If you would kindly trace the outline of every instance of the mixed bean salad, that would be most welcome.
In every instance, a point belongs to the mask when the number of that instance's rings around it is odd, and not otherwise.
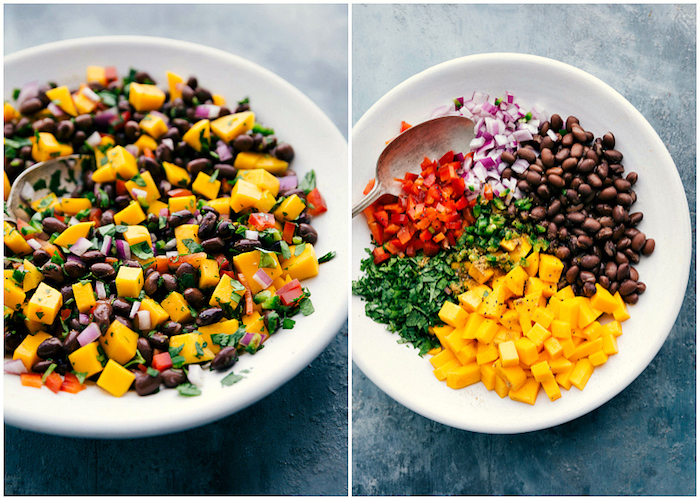
[[[168,89],[164,91],[147,72],[132,70],[121,79],[114,67],[88,67],[86,82],[75,89],[52,82],[41,85],[31,83],[15,91],[11,102],[4,102],[5,200],[16,178],[35,163],[76,154],[87,157],[72,193],[63,189],[59,174],[22,187],[22,203],[16,225],[5,220],[4,335],[7,373],[20,375],[22,384],[75,393],[85,389],[87,379],[118,398],[132,388],[141,396],[157,393],[161,387],[177,388],[182,396],[198,395],[205,370],[228,371],[243,353],[255,354],[275,331],[294,328],[294,315],[314,313],[309,291],[300,282],[319,273],[319,264],[333,258],[332,252],[318,259],[314,249],[318,236],[310,221],[328,210],[311,169],[300,180],[289,166],[295,156],[293,146],[277,139],[273,129],[258,123],[247,97],[230,107],[222,96],[210,92],[194,78],[167,73]],[[231,372],[220,381],[224,386],[237,382],[242,376]]]
[[[634,188],[639,175],[626,172],[612,132],[597,138],[574,117],[549,116],[537,108],[523,109],[509,92],[498,100],[477,92],[470,99],[460,98],[433,113],[433,117],[457,113],[474,120],[476,136],[465,152],[449,151],[440,159],[425,158],[418,174],[408,173],[401,179],[402,193],[397,200],[377,202],[364,211],[375,247],[361,265],[362,277],[353,284],[353,292],[366,300],[366,315],[399,333],[402,343],[412,343],[423,354],[430,353],[435,376],[455,390],[481,381],[488,389],[517,401],[534,404],[541,386],[552,401],[561,397],[561,388],[584,388],[593,371],[618,352],[617,337],[622,334],[621,323],[630,317],[626,306],[637,302],[646,289],[634,265],[653,252],[656,243],[637,228],[644,214],[631,211],[637,197]],[[402,132],[411,126],[402,122]]]

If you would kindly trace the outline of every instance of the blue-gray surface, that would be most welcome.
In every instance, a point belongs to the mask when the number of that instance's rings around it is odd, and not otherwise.
[[[347,427],[348,358],[346,325],[313,363],[276,392],[242,412],[201,428],[157,438],[113,441],[63,438],[28,432],[5,425],[5,494],[133,494],[188,494],[347,495]],[[218,47],[257,63],[286,79],[316,102],[347,138],[348,34],[347,6],[341,5],[160,5],[5,5],[4,54],[48,42],[82,36],[117,35],[143,35],[167,37]]]
[[[682,310],[664,346],[648,368],[625,391],[593,413],[552,429],[520,435],[486,435],[457,430],[426,420],[392,400],[367,379],[355,365],[353,372],[353,419],[352,492],[357,495],[428,494],[618,495],[692,495],[696,490],[695,258],[693,251],[693,267]],[[405,79],[429,67],[452,58],[484,52],[522,52],[553,58],[580,68],[600,78],[626,97],[649,121],[662,138],[680,171],[690,206],[695,250],[696,192],[696,5],[568,5],[356,5],[353,9],[353,124],[379,98]]]

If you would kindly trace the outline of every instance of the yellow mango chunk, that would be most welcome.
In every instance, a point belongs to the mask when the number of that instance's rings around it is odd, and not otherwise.
[[[505,311],[506,306],[505,301],[505,290],[503,286],[499,286],[494,288],[492,292],[483,300],[483,315],[488,318],[499,318]]]
[[[468,318],[468,313],[458,305],[448,301],[446,301],[442,306],[438,314],[439,317],[443,322],[456,328],[460,328],[464,326]]]
[[[59,157],[73,154],[72,146],[59,143],[52,133],[45,132],[40,132],[38,140],[35,141],[32,146],[32,157],[35,161],[40,162]]]
[[[494,274],[494,270],[486,264],[478,261],[473,263],[469,270],[469,275],[476,281],[481,284],[486,283]]]
[[[569,375],[568,379],[572,385],[581,390],[583,390],[593,372],[594,368],[592,363],[587,357],[578,361]]]
[[[37,350],[40,344],[51,337],[50,335],[44,332],[39,332],[35,334],[26,336],[16,349],[15,349],[12,360],[21,359],[27,370],[31,372],[32,366],[41,359],[37,354]]]
[[[300,281],[317,275],[319,271],[319,265],[313,245],[306,243],[303,250],[300,255],[296,255],[297,245],[290,245],[290,251],[292,255],[289,259],[283,259],[281,263],[282,271],[288,274],[292,279],[296,278]]]
[[[150,204],[161,197],[160,193],[149,171],[145,171],[125,183],[125,186],[131,196],[134,200],[138,201],[140,196],[143,196],[146,202]],[[140,191],[145,192],[145,196],[140,194],[139,194]]]
[[[148,230],[145,226],[137,225],[130,225],[127,229],[123,234],[124,240],[131,246],[137,245],[142,242],[151,242],[151,238],[150,234]]]
[[[231,319],[229,320],[224,320],[214,324],[198,327],[198,330],[202,336],[202,339],[207,343],[207,347],[215,354],[221,351],[221,346],[213,342],[211,336],[217,334],[233,335],[239,329],[239,320]]]
[[[245,287],[239,282],[224,273],[213,292],[209,304],[212,306],[219,306],[223,304],[230,304],[235,309],[243,296],[245,292]]]
[[[60,86],[46,91],[46,96],[68,114],[74,117],[78,115],[72,96],[67,86]]]
[[[177,245],[177,250],[180,255],[186,255],[195,252],[191,252],[187,245],[194,243],[198,244],[202,241],[198,238],[199,224],[184,224],[175,228],[174,232]]]
[[[39,285],[31,299],[30,299],[26,308],[25,313],[28,319],[49,325],[53,323],[59,311],[63,304],[63,298],[60,292],[43,282]]]
[[[511,271],[506,274],[505,279],[505,284],[511,292],[515,295],[519,297],[523,295],[525,283],[529,277],[526,271],[520,266],[515,266]]]
[[[174,164],[167,162],[163,162],[162,165],[165,172],[167,180],[174,186],[181,187],[186,187],[190,184],[191,178],[187,170]]]
[[[129,86],[129,103],[139,112],[143,112],[157,110],[161,108],[165,100],[165,93],[154,85],[146,84],[140,84],[136,82],[132,82]]]
[[[208,201],[205,206],[209,206],[217,211],[221,215],[229,215],[231,206],[230,205],[230,198],[226,197],[227,198],[219,198],[212,200]]]
[[[246,332],[255,333],[261,333],[268,334],[268,332],[263,319],[259,312],[255,311],[250,315],[244,315],[242,318],[242,322],[246,327]]]
[[[149,297],[145,297],[145,298],[141,300],[141,304],[139,310],[142,311],[144,310],[149,311],[151,320],[152,327],[154,328],[169,319],[169,315],[162,306],[157,302]]]
[[[262,199],[262,191],[255,185],[243,179],[238,179],[231,192],[230,199],[230,207],[237,213],[247,208],[251,207],[256,203]]]
[[[87,313],[92,307],[96,305],[96,299],[91,282],[87,282],[83,284],[79,283],[72,284],[72,288],[76,306],[81,313]]]
[[[203,172],[199,172],[195,180],[192,185],[192,190],[197,193],[211,200],[216,198],[218,196],[221,185],[221,181],[217,179],[212,181],[210,176]]]
[[[59,235],[54,241],[55,245],[63,247],[69,247],[76,243],[79,238],[87,238],[91,228],[96,224],[93,220],[89,222],[81,222],[74,225],[70,226]]]
[[[136,376],[130,371],[119,364],[112,359],[109,359],[96,383],[100,387],[116,397],[121,397],[128,391]]]
[[[147,114],[139,123],[139,127],[150,136],[155,139],[158,139],[167,132],[168,126],[165,122],[163,118],[159,116],[151,114]]]
[[[481,342],[477,342],[477,354],[476,361],[479,365],[492,362],[499,358],[499,354],[498,350],[495,345],[491,344],[485,344]]]
[[[65,198],[60,201],[60,208],[62,212],[66,215],[75,215],[83,210],[92,208],[91,202],[86,198]]]
[[[467,365],[456,367],[447,372],[446,380],[447,386],[453,389],[460,389],[481,381],[481,374],[479,366],[477,363],[471,363]]]
[[[182,98],[182,85],[184,81],[182,77],[174,73],[167,71],[166,73],[168,82],[170,97],[171,102],[178,98]]]
[[[261,257],[261,252],[255,249],[254,251],[246,252],[233,257],[233,263],[235,271],[244,275],[252,293],[256,294],[264,289],[253,277],[258,270],[261,269],[273,280],[279,277],[284,273],[276,254],[268,254],[271,260],[270,268],[259,268]],[[298,258],[304,258],[303,253]],[[305,260],[306,264],[302,263],[302,265],[309,265]],[[292,249],[292,255],[295,253]],[[283,261],[284,264],[289,261]]]
[[[135,201],[131,201],[129,205],[114,215],[114,220],[115,224],[136,225],[146,220],[146,216],[139,203]]]
[[[144,153],[145,149],[148,149],[154,152],[158,145],[155,139],[145,134],[143,134],[132,144],[137,147],[140,155]]]
[[[4,199],[6,202],[8,198],[11,190],[11,184],[9,180],[9,178],[6,171],[3,171],[4,180],[3,191]]]
[[[499,357],[501,358],[501,362],[502,366],[507,367],[519,365],[519,357],[514,340],[503,342],[498,345]]]
[[[108,358],[115,360],[119,364],[124,365],[135,356],[137,348],[137,343],[139,335],[126,326],[118,320],[114,320],[105,333],[100,336],[99,342]]]
[[[108,85],[105,68],[100,66],[88,66],[86,72],[86,82],[89,83],[95,82],[100,84],[105,87]]]
[[[42,272],[32,263],[24,258],[23,265],[25,273],[24,278],[22,284],[22,290],[25,292],[32,290],[38,286],[42,282],[44,278]]]
[[[264,169],[253,169],[249,170],[243,170],[239,172],[239,177],[256,185],[261,191],[269,191],[274,198],[278,195],[279,187],[279,179]]]
[[[169,198],[168,202],[168,206],[170,213],[173,213],[182,210],[187,210],[193,213],[196,209],[196,198],[193,194],[188,196],[181,196]]]
[[[182,136],[182,140],[195,150],[199,152],[201,151],[203,147],[209,148],[211,134],[210,129],[210,123],[208,119],[203,119],[192,125],[188,131]]]
[[[269,213],[272,208],[276,202],[276,198],[270,192],[265,190],[262,193],[261,199],[254,204],[253,207],[260,212],[265,213]]]
[[[188,304],[180,292],[171,292],[160,304],[172,320],[180,323],[191,322],[193,317]]]
[[[528,379],[524,370],[519,366],[503,367],[500,361],[495,361],[493,366],[496,372],[506,383],[509,389],[517,391],[519,389],[525,384]]]
[[[170,348],[176,350],[181,347],[178,355],[185,359],[184,364],[198,363],[208,361],[214,358],[214,354],[204,336],[194,332],[192,333],[175,335],[170,338]]]
[[[27,255],[34,252],[33,250],[28,244],[19,231],[8,222],[4,220],[4,243],[15,255]]]
[[[512,400],[529,404],[534,406],[539,390],[540,384],[541,383],[534,379],[528,379],[518,390],[511,388],[509,392],[509,396]]]
[[[221,117],[211,122],[211,130],[222,140],[226,142],[230,142],[238,136],[247,132],[252,129],[255,123],[255,117],[254,112],[246,111]]]
[[[91,176],[93,181],[96,183],[106,183],[113,182],[117,180],[117,176],[116,169],[109,163],[96,169]],[[105,158],[106,161],[106,155]]]
[[[240,152],[236,157],[234,163],[234,167],[240,170],[256,169],[261,168],[266,170],[272,174],[277,175],[281,175],[288,167],[288,163],[278,159],[268,154],[245,152]]]
[[[74,371],[78,373],[86,373],[86,377],[90,377],[93,375],[102,371],[103,367],[100,361],[100,356],[97,342],[92,342],[80,348],[68,355],[69,361],[70,361]]]
[[[147,213],[152,214],[157,216],[161,215],[161,210],[164,209],[168,209],[168,205],[165,203],[159,200],[154,200],[149,203],[149,206],[147,210]]]
[[[123,297],[138,298],[139,295],[143,287],[144,281],[143,269],[141,267],[135,268],[137,267],[120,266],[115,282],[118,296]]]
[[[552,402],[560,398],[561,398],[561,391],[558,384],[553,378],[552,380],[548,380],[540,382],[548,397]]]
[[[305,208],[305,204],[298,195],[295,194],[284,199],[284,200],[274,212],[275,217],[279,220],[293,221],[298,218]]]
[[[139,172],[136,158],[127,150],[121,146],[116,146],[107,151],[107,159],[115,170],[118,178],[122,180],[129,180],[136,176]]]

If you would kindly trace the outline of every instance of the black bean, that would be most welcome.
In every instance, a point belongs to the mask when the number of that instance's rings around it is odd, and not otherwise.
[[[254,250],[260,245],[260,242],[256,240],[242,239],[235,242],[233,246],[234,251],[239,252],[246,252]]]
[[[221,308],[211,307],[213,308],[206,309],[200,312],[196,320],[196,324],[199,326],[204,326],[209,325],[215,323],[219,321],[224,317],[224,313]]]
[[[150,334],[148,339],[149,343],[153,348],[163,350],[167,350],[169,345],[169,340],[168,336],[161,332],[155,332]]]
[[[153,358],[153,350],[146,338],[139,338],[137,341],[137,350],[139,351],[145,362],[144,361],[145,366],[150,366]]]
[[[227,369],[233,366],[237,362],[238,358],[238,354],[235,348],[230,346],[227,346],[222,349],[214,358],[211,363],[211,368],[215,370],[222,371]]]
[[[37,373],[45,373],[48,369],[55,362],[52,360],[48,360],[42,359],[37,361],[33,364],[31,368],[32,372]]]
[[[581,271],[579,274],[579,278],[580,278],[582,282],[590,282],[594,283],[596,282],[596,278],[594,274],[592,272],[588,271]]]
[[[114,316],[112,306],[107,302],[102,300],[98,301],[93,311],[93,315],[96,323],[104,330],[104,329],[108,328],[111,323]]]
[[[40,358],[44,359],[48,359],[50,358],[55,359],[63,354],[63,346],[61,340],[55,337],[50,337],[42,342],[37,349],[37,354]]]
[[[565,186],[565,182],[563,178],[558,175],[550,174],[547,178],[550,184],[559,189],[563,188]]]
[[[62,284],[65,280],[65,278],[62,267],[58,264],[52,262],[48,262],[42,266],[41,271],[45,279],[53,283],[58,285]]]
[[[571,253],[570,249],[568,247],[564,246],[559,246],[556,251],[555,254],[560,260],[566,260],[570,257]]]
[[[279,159],[284,161],[291,162],[295,155],[294,150],[290,144],[286,143],[279,143],[276,147],[274,151],[274,155]]]
[[[171,292],[177,290],[178,286],[177,285],[177,280],[170,274],[165,273],[167,274],[162,274],[161,277],[163,280],[163,285],[165,289],[167,292]]]
[[[161,384],[163,382],[163,378],[159,371],[156,376],[152,376],[148,373],[141,372],[139,369],[134,371],[135,376],[134,387],[139,396],[147,396],[158,392]]]
[[[318,235],[316,230],[312,226],[308,224],[303,223],[298,226],[299,234],[302,240],[313,245],[317,243]]]
[[[584,295],[589,298],[596,294],[597,289],[596,288],[594,283],[592,282],[585,282],[583,285],[582,290]]]
[[[608,161],[609,162],[613,164],[618,164],[622,162],[623,157],[622,153],[616,150],[612,149],[608,149],[603,152],[603,155]]]
[[[633,185],[637,182],[638,178],[638,174],[634,172],[631,172],[627,175],[626,180],[631,184],[629,185]]]
[[[646,237],[644,233],[640,232],[637,234],[632,238],[631,247],[634,251],[639,252],[641,251],[644,246],[646,242]]]
[[[590,270],[595,268],[600,262],[600,258],[594,255],[585,255],[582,259],[582,267],[585,269]]]
[[[93,118],[91,114],[84,114],[76,116],[75,120],[75,126],[82,131],[86,131],[90,129],[93,125]]]
[[[645,283],[641,282],[638,282],[637,284],[637,288],[636,293],[640,295],[642,294],[646,291],[646,287]]]
[[[183,383],[187,381],[186,375],[182,369],[177,369],[172,368],[164,370],[161,374],[163,383],[167,388],[174,388]]]
[[[105,262],[106,257],[103,253],[97,250],[91,250],[84,253],[81,258],[87,265],[91,266],[96,263]]]
[[[609,186],[599,192],[598,197],[599,201],[610,201],[614,200],[617,196],[617,191],[614,186]]]
[[[217,226],[218,222],[218,217],[216,213],[208,212],[203,217],[199,225],[198,235],[201,240],[206,240],[213,237],[216,233]],[[223,240],[222,243],[223,246]]]
[[[165,335],[169,336],[176,335],[180,333],[182,329],[182,325],[180,323],[170,320],[163,324],[162,330]]]
[[[578,277],[580,271],[579,267],[574,265],[569,268],[566,272],[565,276],[568,283],[571,284],[575,283]]]
[[[621,282],[619,290],[620,294],[624,297],[624,296],[629,295],[636,292],[637,287],[637,283],[632,280],[628,279]]]
[[[59,220],[54,217],[47,217],[42,220],[42,225],[44,232],[50,235],[54,233],[61,233],[66,230],[68,226],[63,222]]]
[[[583,223],[586,218],[584,214],[580,212],[572,212],[568,214],[567,215],[567,219],[572,223],[578,225]]]
[[[169,216],[168,221],[169,226],[172,228],[179,226],[185,223],[192,218],[192,213],[188,210],[181,210],[174,212]]]
[[[71,138],[75,130],[74,124],[69,120],[62,120],[58,125],[56,131],[56,137],[59,141],[64,142],[68,142]]]
[[[197,309],[205,305],[206,299],[202,292],[196,288],[192,287],[185,289],[183,295],[187,302],[192,306]]]
[[[208,170],[212,166],[211,161],[205,158],[197,158],[187,163],[187,167],[186,167],[188,171],[191,175],[196,176],[200,172],[204,170]]]
[[[223,164],[215,164],[214,169],[219,171],[219,178],[228,179],[232,179],[236,177],[238,170],[231,165]]]
[[[144,284],[144,289],[145,293],[149,296],[154,296],[157,291],[159,287],[159,283],[161,276],[158,271],[154,271],[146,277]]]
[[[45,107],[44,103],[37,97],[33,97],[23,101],[19,107],[19,112],[23,115],[30,115],[36,113]]]
[[[68,260],[63,266],[64,271],[70,278],[74,279],[78,279],[85,275],[87,271],[86,265],[82,261],[72,260]]]
[[[114,278],[117,274],[112,265],[105,263],[95,263],[90,266],[90,270],[94,276],[100,279],[107,280]]]
[[[225,248],[225,244],[224,240],[220,237],[215,237],[202,241],[201,245],[205,251],[209,254],[214,254],[222,252]]]
[[[44,264],[49,261],[51,257],[49,253],[42,249],[38,249],[33,252],[33,264],[38,267],[40,267]]]
[[[589,217],[584,220],[582,224],[582,228],[586,231],[590,233],[595,233],[601,229],[601,223],[594,219],[590,217]]]
[[[192,279],[185,276],[189,275],[193,277],[196,276],[196,271],[193,265],[188,263],[184,262],[178,265],[176,273],[177,278],[180,280]]]

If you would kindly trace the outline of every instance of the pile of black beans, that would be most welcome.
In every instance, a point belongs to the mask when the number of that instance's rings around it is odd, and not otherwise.
[[[526,160],[530,166],[521,175],[507,167],[502,174],[504,178],[514,177],[518,179],[517,187],[532,200],[532,208],[518,212],[512,207],[511,212],[522,220],[534,222],[545,228],[551,252],[565,264],[559,289],[571,284],[575,294],[590,297],[596,293],[596,282],[613,294],[618,291],[627,303],[634,304],[646,288],[633,265],[639,263],[641,255],[649,256],[654,251],[655,241],[636,228],[643,218],[642,212],[631,212],[637,196],[633,188],[639,176],[635,172],[625,173],[622,153],[615,149],[615,137],[610,131],[601,138],[595,138],[593,133],[582,128],[577,117],[569,116],[565,121],[555,113],[549,121],[543,122],[533,140],[521,145],[516,154],[504,153],[501,159],[510,165],[518,158]],[[548,129],[556,132],[556,140],[548,135]]]

